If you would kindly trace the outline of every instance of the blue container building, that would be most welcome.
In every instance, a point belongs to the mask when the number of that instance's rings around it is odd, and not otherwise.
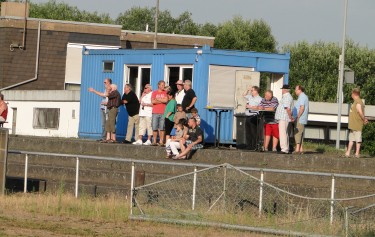
[[[112,79],[113,83],[118,85],[119,92],[123,94],[123,88],[126,83],[132,84],[137,95],[140,95],[145,84],[150,83],[155,91],[158,81],[163,80],[174,89],[177,80],[192,80],[194,90],[197,96],[196,107],[202,120],[201,126],[205,133],[205,142],[213,143],[215,138],[214,134],[216,117],[214,113],[205,108],[217,107],[229,108],[228,112],[222,114],[220,132],[220,143],[233,144],[236,138],[235,114],[244,112],[246,102],[241,94],[250,86],[259,85],[261,78],[268,88],[274,91],[274,95],[279,99],[281,98],[281,86],[288,83],[290,53],[280,54],[214,49],[206,45],[201,48],[181,49],[143,49],[139,50],[123,49],[117,49],[93,50],[83,49],[81,91],[79,137],[95,139],[100,138],[101,132],[100,110],[99,106],[101,98],[93,93],[88,92],[88,88],[92,87],[99,91],[104,90],[103,80],[108,77]],[[127,125],[127,113],[125,107],[121,106],[117,121],[117,140],[123,139],[126,133]]]

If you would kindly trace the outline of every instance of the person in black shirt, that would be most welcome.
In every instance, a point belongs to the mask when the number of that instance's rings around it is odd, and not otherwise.
[[[187,133],[184,138],[185,139],[185,145],[183,140],[179,142],[182,143],[180,146],[181,148],[181,153],[173,158],[174,159],[187,159],[187,155],[191,150],[195,150],[203,148],[203,142],[204,136],[203,132],[199,126],[197,126],[197,123],[195,118],[190,118],[188,122],[189,129],[188,129]],[[186,149],[184,145],[188,146],[186,147]]]
[[[139,133],[139,112],[140,104],[138,98],[134,92],[133,89],[132,85],[128,84],[126,84],[124,89],[124,93],[122,97],[122,102],[126,107],[126,109],[128,113],[128,123],[126,137],[123,143],[130,144],[132,140],[133,133],[134,127],[135,125],[135,133],[137,137]]]
[[[185,80],[183,84],[184,84],[185,95],[182,101],[182,104],[183,110],[186,114],[187,118],[192,118],[191,109],[194,108],[196,107],[194,106],[197,100],[197,97],[193,89],[192,88],[192,82],[189,80]]]

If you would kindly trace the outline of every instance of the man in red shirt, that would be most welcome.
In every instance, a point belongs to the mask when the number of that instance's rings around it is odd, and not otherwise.
[[[157,141],[158,130],[159,132],[159,145],[163,146],[164,144],[164,134],[165,136],[164,127],[164,120],[163,115],[166,107],[167,101],[168,103],[167,92],[164,90],[165,86],[165,82],[161,80],[161,81],[158,82],[158,90],[152,92],[151,100],[153,105],[152,112],[152,121],[153,137],[153,141],[152,145],[157,145],[156,141]]]

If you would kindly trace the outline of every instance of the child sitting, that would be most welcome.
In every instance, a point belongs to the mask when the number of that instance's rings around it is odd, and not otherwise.
[[[180,140],[182,140],[185,133],[186,133],[187,129],[187,127],[185,127],[186,121],[186,119],[180,119],[179,123],[175,126],[177,126],[176,131],[174,136],[171,136],[171,139],[168,139],[166,142],[166,150],[167,154],[166,158],[168,159],[178,155],[179,153],[178,149],[180,149]]]

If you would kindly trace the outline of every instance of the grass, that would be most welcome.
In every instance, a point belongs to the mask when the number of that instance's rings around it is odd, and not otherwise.
[[[5,236],[106,236],[116,237],[117,236],[160,236],[164,237],[175,236],[199,236],[216,237],[232,236],[236,237],[249,236],[262,236],[256,234],[242,231],[226,230],[209,227],[201,227],[159,223],[130,221],[128,220],[129,210],[129,201],[120,196],[112,195],[98,197],[94,198],[83,194],[78,200],[72,195],[59,191],[56,193],[48,193],[40,194],[36,193],[22,194],[15,194],[0,196],[0,237]]]

